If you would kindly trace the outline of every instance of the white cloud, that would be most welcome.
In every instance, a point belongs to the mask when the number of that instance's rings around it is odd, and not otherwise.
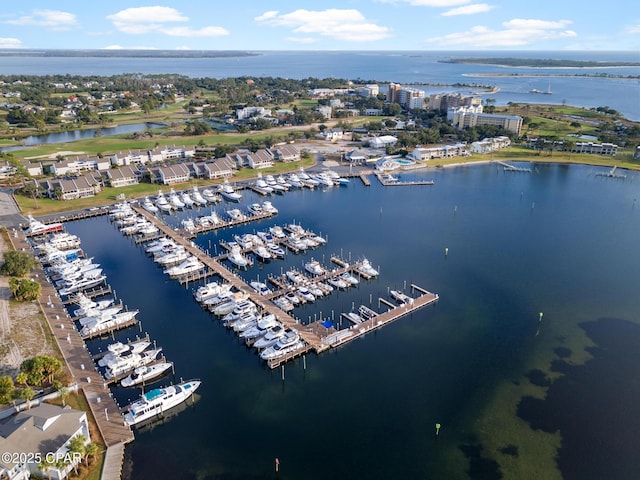
[[[190,19],[175,9],[170,7],[154,6],[148,7],[137,7],[129,8],[120,11],[107,17],[119,31],[129,34],[143,34],[152,32],[164,34],[171,36],[190,37],[215,37],[229,35],[228,31],[222,27],[212,26],[208,26],[200,28],[195,28],[188,26],[171,27],[166,25],[177,22],[188,22]]]
[[[277,11],[268,11],[259,16],[254,18],[255,21],[259,22],[268,20],[277,16],[279,12]]]
[[[467,5],[449,10],[441,14],[443,16],[470,15],[487,12],[496,7],[485,3],[475,4]]]
[[[640,34],[640,24],[635,24],[637,25],[631,25],[626,28],[625,31],[630,34]]]
[[[380,3],[389,3],[393,4],[404,3],[414,6],[419,6],[441,8],[448,8],[467,4],[472,0],[376,0]]]
[[[354,42],[363,42],[381,40],[392,36],[389,27],[380,26],[367,20],[358,10],[350,9],[329,9],[321,11],[313,11],[301,9],[282,15],[272,10],[254,19],[259,23],[270,26],[291,28],[294,33],[309,35],[314,34],[332,38],[338,40]]]
[[[5,21],[4,23],[22,26],[40,26],[47,27],[52,30],[58,31],[67,30],[77,25],[76,18],[74,14],[66,12],[54,10],[48,10],[33,10],[30,15],[21,16],[15,19]]]
[[[22,48],[23,46],[22,41],[16,38],[4,38],[0,37],[0,48],[5,49],[18,48]]]
[[[485,26],[477,26],[466,32],[453,33],[444,36],[427,39],[427,42],[440,47],[450,47],[463,46],[475,48],[516,47],[534,44],[542,40],[565,38],[572,38],[578,36],[575,32],[565,28],[572,23],[568,20],[552,21],[529,19],[514,19],[503,23],[504,30],[493,30]]]

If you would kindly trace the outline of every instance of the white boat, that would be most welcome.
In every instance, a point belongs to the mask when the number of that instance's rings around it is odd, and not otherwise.
[[[230,252],[228,256],[228,260],[236,266],[240,268],[247,267],[248,261],[246,257],[242,253],[239,247],[233,247]]]
[[[273,243],[270,243],[266,245],[267,249],[272,256],[272,257],[279,258],[284,258],[286,254],[285,250],[281,247]]]
[[[256,256],[258,259],[264,262],[268,262],[272,257],[271,253],[269,251],[266,247],[262,245],[258,245],[252,249],[252,251]]]
[[[295,293],[291,292],[287,292],[284,297],[285,298],[295,306],[295,305],[299,305],[301,303],[300,299]]]
[[[276,179],[278,184],[284,187],[288,190],[289,189],[292,187],[292,184],[288,182],[286,178],[282,175],[281,175]]]
[[[156,199],[156,205],[161,211],[168,212],[172,211],[173,208],[169,203],[162,191],[159,191],[157,196]]]
[[[205,301],[207,299],[219,295],[224,289],[231,290],[231,284],[221,284],[215,281],[213,281],[199,287],[194,291],[194,297],[196,301],[200,303]]]
[[[91,323],[83,327],[80,332],[82,337],[86,337],[99,334],[110,330],[119,326],[127,323],[134,319],[138,312],[137,310],[132,310],[134,311],[122,312],[114,315],[108,319],[101,319]]]
[[[185,260],[179,264],[175,266],[168,268],[163,272],[171,277],[176,277],[199,271],[205,268],[205,266],[196,256],[192,255]]]
[[[74,299],[74,303],[76,303],[79,307],[72,312],[72,316],[77,317],[83,317],[88,315],[88,312],[93,312],[97,311],[102,310],[110,306],[114,303],[114,299],[107,299],[98,301],[92,300],[81,292],[76,295]]]
[[[222,199],[215,192],[210,189],[205,189],[202,191],[202,195],[205,200],[210,203],[216,203],[220,201]]]
[[[262,178],[261,174],[257,174],[259,175],[256,181],[255,186],[256,189],[266,194],[270,194],[273,193],[274,189]]]
[[[272,302],[283,311],[287,312],[291,311],[294,307],[294,305],[284,296],[276,298],[272,300]]]
[[[99,367],[105,367],[114,362],[120,355],[130,355],[136,353],[140,353],[147,349],[151,344],[151,342],[147,340],[141,340],[130,343],[116,342],[107,346],[107,353],[97,361]]]
[[[308,291],[315,297],[317,298],[319,297],[323,297],[325,293],[323,289],[322,289],[316,285],[310,283],[307,287]]]
[[[192,198],[194,202],[200,206],[203,206],[207,204],[207,199],[203,197],[203,196],[199,191],[197,186],[194,186],[191,192],[190,198],[191,197]]]
[[[261,204],[257,203],[251,203],[247,208],[250,213],[255,216],[258,216],[264,214]]]
[[[126,423],[131,426],[135,425],[155,417],[180,404],[190,398],[201,384],[200,380],[191,380],[172,386],[152,390],[142,395],[139,399],[132,403],[127,408],[127,412],[124,417]]]
[[[292,187],[299,188],[303,188],[304,184],[298,176],[297,174],[293,173],[291,173],[288,177],[288,182]]]
[[[244,329],[240,334],[240,338],[243,338],[248,340],[260,337],[264,335],[272,328],[276,326],[281,324],[273,314],[268,314],[258,319],[255,325],[252,327]]]
[[[251,280],[250,285],[254,290],[255,292],[260,294],[261,295],[267,295],[273,292],[272,291],[272,290],[268,288],[267,284],[263,282],[257,281],[252,281]]]
[[[148,243],[145,247],[145,252],[153,254],[153,253],[158,252],[162,250],[168,246],[175,247],[176,243],[168,237],[162,237],[154,241]]]
[[[37,220],[32,216],[28,214],[28,224],[24,231],[25,235],[41,235],[54,232],[62,231],[63,227],[62,223],[57,223],[45,224],[42,222]]]
[[[153,380],[165,373],[168,370],[174,366],[171,362],[163,362],[147,366],[137,367],[130,375],[123,379],[120,382],[123,387],[130,387],[145,383]]]
[[[305,184],[313,186],[317,186],[319,184],[318,180],[315,179],[310,176],[306,173],[304,171],[301,167],[298,176],[299,178],[302,183]]]
[[[106,275],[101,275],[96,278],[92,279],[82,279],[76,282],[74,282],[68,286],[60,289],[59,292],[60,295],[65,296],[92,288],[101,284],[106,280]]]
[[[181,201],[185,204],[186,207],[192,207],[195,205],[195,201],[191,198],[188,192],[184,191],[185,192],[181,192],[180,197]]]
[[[225,200],[233,202],[239,202],[243,195],[235,191],[233,187],[229,183],[224,183],[221,190],[221,195]]]
[[[185,207],[185,203],[181,200],[177,193],[172,189],[171,190],[168,196],[168,200],[170,204],[174,207],[178,209],[182,209]]]
[[[328,187],[334,186],[334,183],[332,179],[325,173],[318,173],[320,174],[313,175],[312,178],[316,180],[320,185]]]
[[[257,307],[255,303],[250,300],[244,300],[237,302],[232,311],[222,317],[222,322],[231,322],[239,318],[243,315],[247,313],[254,313],[257,311]]]
[[[143,204],[143,208],[149,212],[152,213],[157,213],[160,209],[155,205],[152,202],[148,197],[144,199]]]
[[[400,304],[413,304],[414,300],[413,298],[407,295],[401,291],[399,290],[390,290],[390,296]]]
[[[240,209],[236,208],[235,209],[231,209],[227,211],[227,213],[229,217],[232,221],[241,221],[246,219],[247,217]]]
[[[161,347],[156,349],[148,350],[138,353],[133,353],[126,355],[123,354],[107,364],[105,371],[105,378],[108,380],[114,379],[135,369],[146,365],[156,360],[158,355],[162,351]]]
[[[330,293],[334,291],[334,287],[327,282],[317,282],[316,285],[317,286],[327,293]]]
[[[363,318],[364,320],[368,320],[378,315],[378,313],[369,308],[364,305],[360,305],[359,309],[358,307],[358,312],[359,316]]]
[[[350,285],[355,285],[359,284],[359,280],[353,275],[348,272],[346,272],[341,275],[340,276],[341,279]]]
[[[79,247],[81,243],[80,238],[76,235],[71,234],[66,232],[61,232],[57,233],[54,233],[50,235],[46,242],[46,245],[49,245],[60,250],[65,250]]]
[[[89,310],[85,316],[79,318],[78,321],[81,326],[89,325],[95,321],[106,320],[119,313],[123,309],[122,305],[118,305],[114,306],[108,307],[104,309]]]
[[[187,259],[190,255],[183,246],[177,246],[174,250],[170,252],[155,258],[155,262],[161,265],[177,264]]]
[[[326,271],[323,267],[322,267],[318,261],[314,260],[311,261],[306,263],[304,267],[308,272],[314,275],[321,275],[327,272]]]
[[[234,331],[240,333],[257,325],[257,312],[250,312],[240,316],[240,317],[234,320],[225,323],[227,326],[233,328]]]
[[[305,279],[305,278],[301,273],[297,271],[292,269],[287,271],[286,274],[287,279],[294,284],[299,284],[304,283]]]
[[[215,305],[209,306],[209,310],[215,315],[220,316],[226,315],[230,313],[235,309],[237,305],[240,300],[237,299],[232,295],[224,301],[223,301]]]
[[[348,288],[349,285],[345,281],[338,277],[332,277],[327,279],[328,283],[335,288],[341,289],[345,290],[344,289]]]
[[[282,227],[277,225],[276,225],[269,228],[269,232],[276,238],[279,239],[283,239],[287,237],[287,236]]]
[[[276,344],[287,332],[284,326],[279,324],[269,328],[253,345],[256,349],[263,349],[268,348]]]
[[[292,331],[286,333],[276,344],[270,347],[266,348],[260,353],[260,357],[264,360],[269,360],[281,357],[287,354],[300,349],[304,347],[304,342],[300,340],[298,334]]]
[[[267,213],[272,214],[274,215],[278,213],[278,209],[269,201],[264,201],[262,204],[262,210]]]
[[[378,275],[379,275],[379,271],[372,266],[369,260],[365,258],[365,260],[364,258],[358,267],[357,266],[357,271],[368,277],[374,277]]]
[[[297,296],[303,299],[308,302],[314,302],[316,298],[315,297],[309,290],[307,287],[302,286],[297,288],[296,291]]]
[[[363,320],[357,313],[353,312],[349,312],[345,314],[348,319],[355,324],[360,324]]]

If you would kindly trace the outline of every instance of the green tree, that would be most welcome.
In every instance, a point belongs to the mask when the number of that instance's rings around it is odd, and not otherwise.
[[[81,434],[74,437],[69,441],[68,448],[69,452],[80,455],[81,459],[84,459],[86,455],[86,450],[87,436]],[[77,463],[74,463],[73,465],[75,473],[77,474]]]
[[[85,450],[87,457],[87,462],[89,465],[89,459],[93,460],[101,448],[96,444],[92,442],[85,445]]]
[[[36,267],[37,263],[33,256],[25,252],[14,250],[5,252],[4,257],[4,263],[0,269],[0,273],[4,275],[18,277],[22,277],[28,274],[32,269]]]
[[[10,400],[15,387],[14,388],[14,383],[12,378],[8,375],[0,376],[0,403],[4,404],[5,403],[9,403]]]
[[[22,362],[20,369],[23,372],[27,375],[29,385],[42,385],[47,381],[52,384],[53,380],[53,377],[62,370],[62,364],[57,358],[46,355],[40,355],[26,360]]]
[[[19,398],[27,402],[28,408],[29,410],[30,408],[30,402],[33,398],[35,395],[35,391],[30,387],[28,386],[19,390]]]
[[[56,462],[51,458],[49,458],[45,455],[40,462],[37,467],[38,470],[46,474],[48,479],[50,480],[51,478],[51,469],[56,467]]]
[[[9,288],[17,301],[34,301],[38,299],[41,291],[41,286],[38,282],[25,278],[11,277],[9,281]]]

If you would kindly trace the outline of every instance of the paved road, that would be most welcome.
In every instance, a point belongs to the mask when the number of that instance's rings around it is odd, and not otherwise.
[[[2,188],[0,191],[0,226],[9,227],[15,226],[21,223],[26,223],[26,218],[20,214],[18,206],[13,197],[11,189]]]

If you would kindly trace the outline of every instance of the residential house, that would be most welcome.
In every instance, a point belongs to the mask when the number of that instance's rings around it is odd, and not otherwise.
[[[271,154],[276,161],[285,162],[291,162],[300,160],[301,158],[300,150],[295,145],[289,144],[284,144],[275,146],[270,149]]]
[[[373,137],[369,139],[369,143],[370,147],[376,149],[385,148],[388,146],[392,146],[396,144],[398,140],[398,138],[394,136],[388,135],[380,135],[382,136]]]
[[[70,472],[81,460],[80,456],[69,452],[69,442],[74,438],[80,435],[84,435],[89,443],[91,439],[86,412],[72,409],[68,406],[63,408],[52,404],[42,403],[37,406],[7,418],[0,423],[0,452],[12,452],[11,456],[2,455],[0,459],[0,478],[10,480],[27,480],[31,475],[40,477],[44,476],[53,480],[59,480],[67,477]],[[37,458],[53,460],[70,460],[69,464],[63,467],[51,466],[46,473],[38,470],[40,463]],[[21,462],[13,462],[17,459],[33,459],[33,461]]]
[[[500,137],[487,138],[471,143],[470,148],[470,152],[475,153],[489,153],[493,152],[502,148],[507,148],[511,145],[511,141],[509,137],[505,136],[498,136]]]
[[[138,169],[130,165],[126,165],[122,167],[110,169],[106,172],[107,180],[110,186],[116,188],[125,186],[138,184],[141,176],[141,174]]]
[[[335,141],[342,140],[344,133],[342,129],[339,129],[335,128],[333,129],[327,129],[320,133],[319,136],[323,139],[327,141]]]
[[[185,182],[189,180],[191,176],[191,172],[188,164],[182,163],[178,164],[158,167],[157,170],[156,177],[160,183],[167,185]]]
[[[195,153],[195,147],[185,147],[165,146],[163,147],[157,147],[150,151],[148,153],[149,160],[154,163],[170,160],[178,160],[187,159],[193,157]]]
[[[212,161],[200,162],[194,163],[194,169],[198,178],[214,179],[232,176],[235,172],[235,162],[227,157],[220,158],[214,159]]]
[[[148,151],[140,150],[135,150],[131,151],[125,152],[120,152],[111,156],[111,163],[115,166],[131,165],[134,164],[139,165],[143,165],[149,162],[150,160]]]
[[[84,175],[75,177],[53,178],[43,180],[40,184],[46,191],[50,198],[58,198],[62,200],[68,200],[91,197],[102,190],[102,178],[97,172],[95,173],[88,173]]]
[[[24,165],[28,172],[30,176],[38,176],[43,175],[43,167],[41,162],[35,161],[24,161]]]
[[[248,161],[248,165],[250,168],[257,169],[267,168],[274,165],[274,159],[268,150],[264,149],[260,149],[255,152],[250,153],[247,157]]]
[[[466,149],[466,142],[449,145],[442,145],[430,147],[416,147],[410,155],[415,161],[428,160],[435,158],[451,158],[461,156],[468,156],[469,154]]]

